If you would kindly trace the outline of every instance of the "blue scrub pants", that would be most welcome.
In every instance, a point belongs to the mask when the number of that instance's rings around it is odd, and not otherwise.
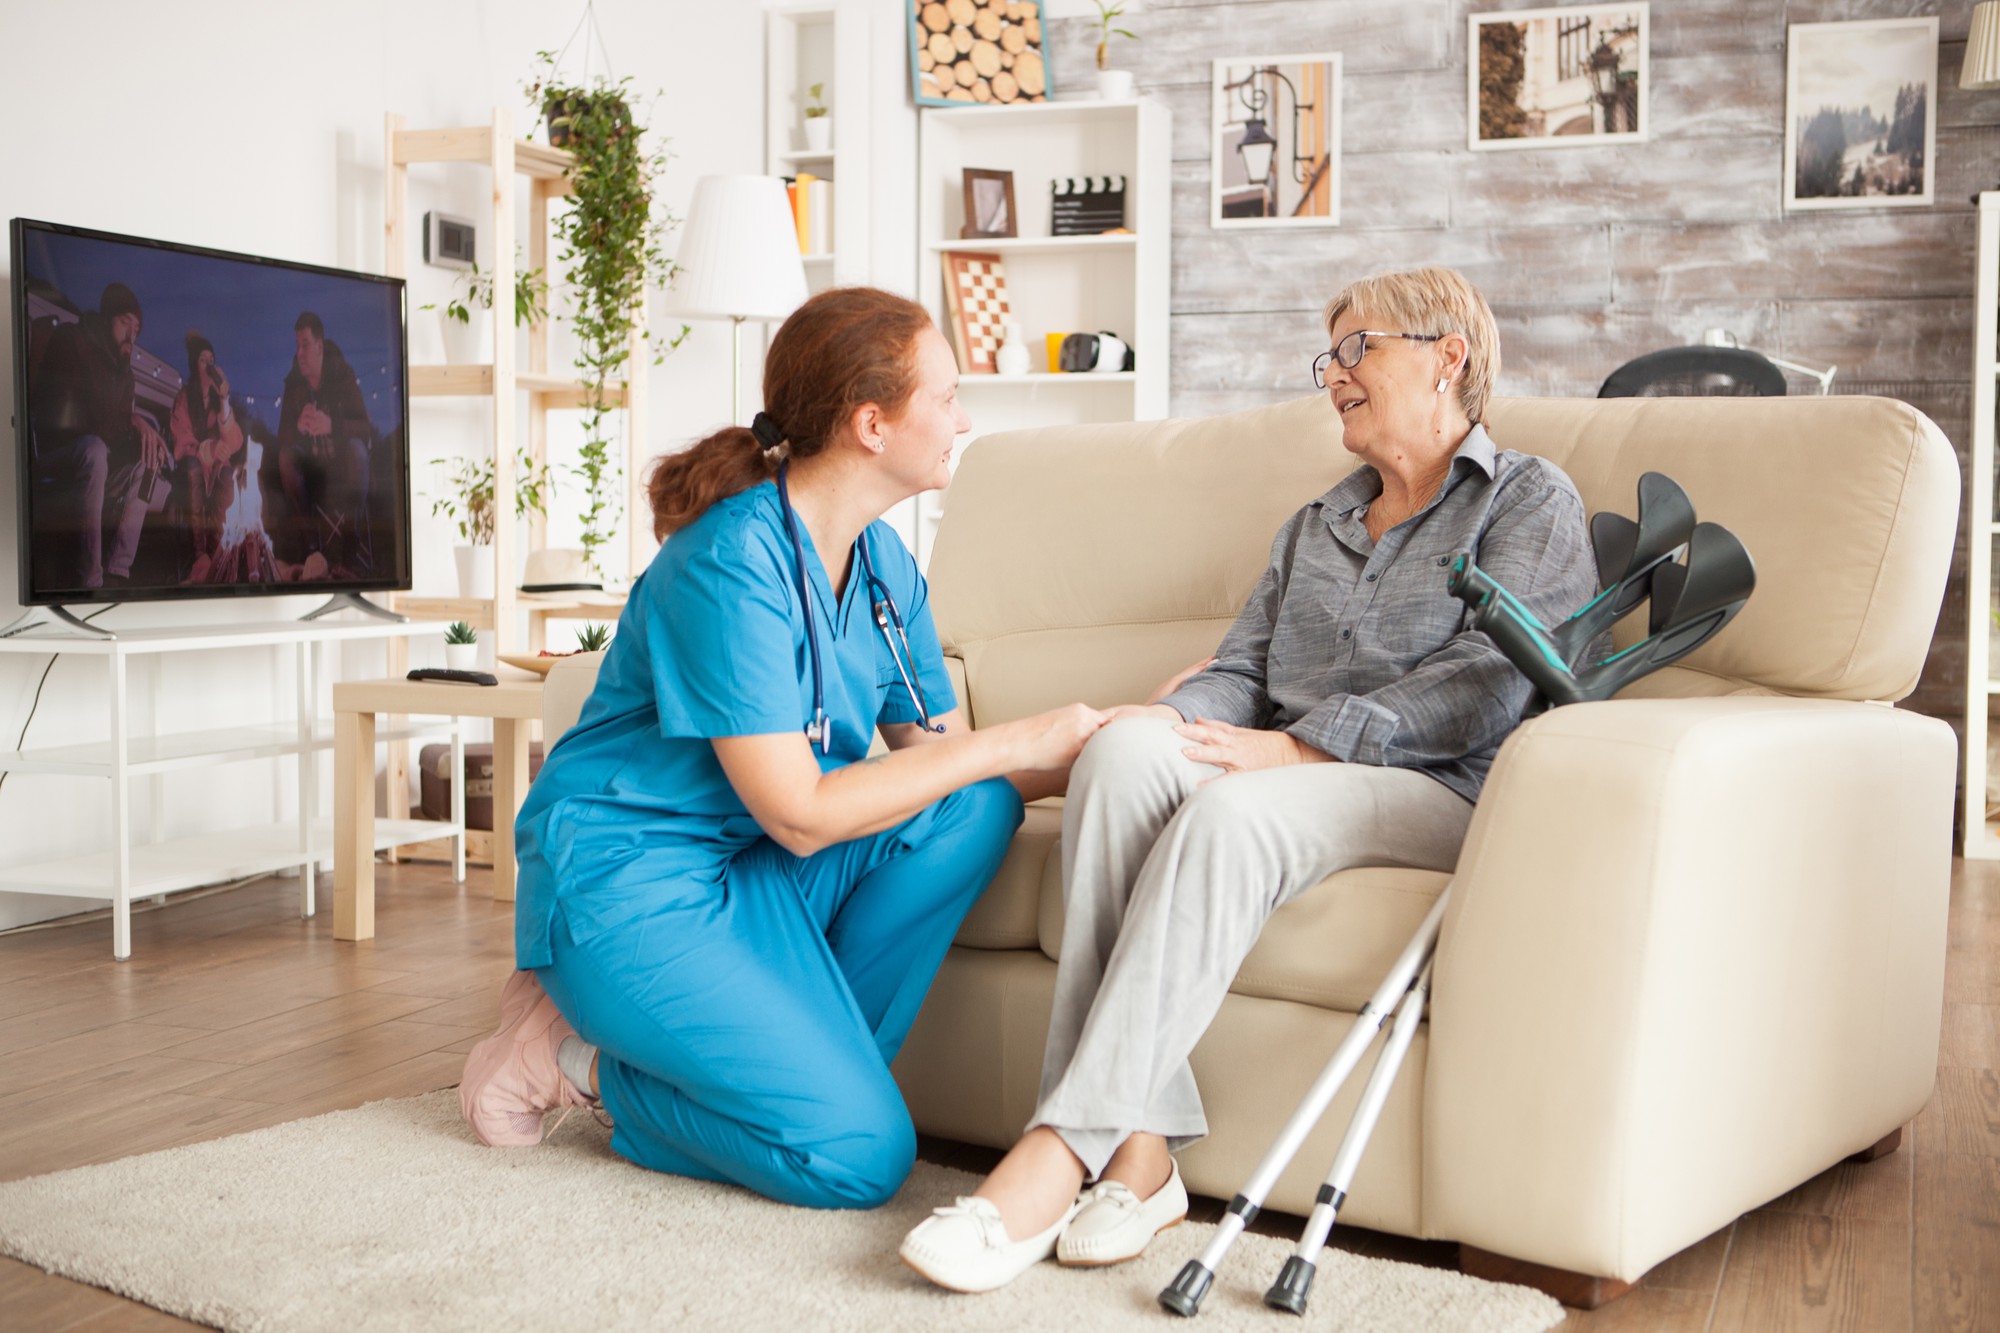
[[[552,922],[552,963],[537,973],[558,1008],[585,1040],[599,1047],[598,1088],[614,1123],[613,1150],[644,1167],[696,1178],[735,1182],[779,1201],[803,1206],[869,1208],[893,1197],[915,1162],[915,1129],[889,1070],[962,918],[997,871],[1023,810],[1013,786],[996,778],[959,790],[892,829],[797,858],[766,838],[737,855],[715,882],[664,882],[656,909],[600,935],[577,941],[560,910]]]

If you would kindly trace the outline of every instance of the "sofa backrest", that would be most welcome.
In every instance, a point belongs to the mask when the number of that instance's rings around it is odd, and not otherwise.
[[[1077,698],[1099,705],[1135,700],[1166,674],[1213,649],[1267,563],[1271,539],[1285,518],[1351,470],[1328,399],[1320,396],[1204,419],[1041,428],[986,436],[966,452],[950,489],[929,570],[935,619],[947,652],[963,661],[974,722],[989,725]],[[1721,523],[1742,539],[1758,566],[1759,588],[1728,630],[1679,665],[1639,683],[1637,693],[1715,693],[1748,688],[1827,698],[1897,700],[1914,688],[1937,620],[1957,521],[1959,472],[1951,445],[1923,414],[1893,399],[1842,398],[1496,399],[1487,420],[1499,447],[1548,456],[1574,479],[1588,510],[1635,514],[1638,476],[1661,470],[1686,488],[1701,518]],[[1619,627],[1621,645],[1644,631],[1643,613]]]

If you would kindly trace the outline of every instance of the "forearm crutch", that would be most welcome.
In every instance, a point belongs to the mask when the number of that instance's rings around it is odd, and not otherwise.
[[[1159,1293],[1159,1304],[1173,1313],[1193,1317],[1234,1241],[1257,1215],[1277,1180],[1333,1100],[1393,1010],[1405,999],[1430,960],[1450,893],[1448,884],[1377,990],[1363,1006],[1342,1041],[1241,1191],[1231,1200],[1212,1240],[1199,1257],[1187,1262],[1171,1284]],[[1381,1091],[1384,1099],[1395,1071],[1389,1070]],[[1353,1153],[1357,1162],[1366,1138],[1365,1130]]]
[[[1416,981],[1399,1002],[1395,1020],[1315,1202],[1294,1254],[1286,1260],[1279,1276],[1263,1298],[1268,1306],[1303,1316],[1316,1270],[1315,1258],[1326,1243],[1362,1157],[1423,1016],[1429,993],[1432,966],[1428,958]]]

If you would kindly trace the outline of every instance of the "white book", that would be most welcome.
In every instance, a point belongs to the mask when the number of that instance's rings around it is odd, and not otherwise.
[[[809,220],[810,238],[809,253],[822,255],[832,253],[834,246],[832,231],[832,182],[817,178],[809,185]]]

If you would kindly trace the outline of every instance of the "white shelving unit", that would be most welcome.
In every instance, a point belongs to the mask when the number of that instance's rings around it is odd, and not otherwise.
[[[804,256],[809,290],[869,282],[870,174],[869,109],[863,84],[868,67],[867,13],[849,1],[818,0],[771,9],[767,17],[766,84],[766,173],[793,177],[803,171],[833,183],[832,251]],[[810,87],[820,84],[833,121],[831,148],[821,151],[807,149],[803,135]]]
[[[1968,859],[2000,859],[2000,824],[1986,815],[1988,717],[1992,696],[2000,693],[2000,681],[1994,678],[1995,609],[1994,546],[2000,531],[1994,510],[1996,409],[1996,380],[2000,380],[2000,356],[1996,356],[1996,320],[2000,320],[2000,191],[1988,191],[1978,196],[1971,432],[1968,466],[1968,533],[1967,688],[1964,760],[1963,855]]]
[[[1005,107],[977,106],[926,109],[921,115],[918,185],[919,298],[949,331],[943,281],[943,255],[958,250],[1002,255],[1010,309],[1029,347],[1031,372],[1023,375],[967,374],[960,379],[961,398],[974,424],[971,444],[984,434],[1039,425],[1159,419],[1168,409],[1171,206],[1171,116],[1164,103],[1141,98],[1121,101],[1062,101]],[[1051,184],[1060,177],[1123,176],[1126,180],[1126,234],[1052,236]],[[1013,172],[1017,237],[960,239],[964,218],[962,172],[969,167]],[[1134,372],[1053,374],[1046,348],[1047,333],[1114,332],[1135,350]],[[914,525],[918,558],[926,563],[945,499],[928,494],[918,498]]]
[[[108,729],[105,741],[0,753],[0,772],[111,779],[111,838],[108,850],[0,869],[0,891],[106,900],[112,904],[114,958],[129,958],[131,901],[234,878],[291,869],[300,871],[302,915],[315,914],[315,867],[333,851],[332,821],[319,817],[317,756],[333,747],[332,727],[318,715],[319,650],[329,644],[374,640],[399,647],[410,637],[441,633],[439,626],[416,623],[323,621],[121,631],[111,640],[43,631],[0,639],[0,654],[63,654],[102,657],[108,670]],[[131,735],[127,680],[131,659],[156,654],[291,646],[297,654],[298,704],[294,722],[146,736]],[[293,821],[165,839],[161,823],[165,776],[216,765],[290,757],[298,760],[298,810]],[[376,823],[376,850],[439,838],[456,839],[454,863],[463,878],[463,791],[455,789],[453,821],[389,820]],[[377,740],[398,742],[422,735],[450,735],[456,772],[462,772],[462,742],[455,718],[382,729]],[[153,781],[151,840],[135,843],[129,783],[137,777]]]

